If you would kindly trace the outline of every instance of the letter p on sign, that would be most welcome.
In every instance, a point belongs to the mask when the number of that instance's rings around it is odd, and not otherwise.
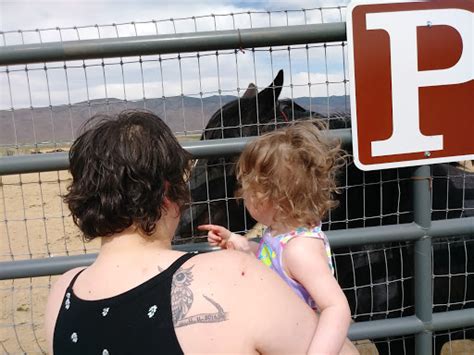
[[[362,170],[369,170],[474,159],[474,0],[402,1],[395,2],[362,0],[350,3],[347,15],[347,31],[350,65],[352,132],[355,164]]]

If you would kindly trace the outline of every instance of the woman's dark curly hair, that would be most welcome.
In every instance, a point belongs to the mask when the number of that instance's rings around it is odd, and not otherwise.
[[[67,193],[63,198],[68,205],[75,223],[81,230],[87,240],[117,234],[134,224],[147,235],[151,235],[155,231],[156,223],[161,217],[164,208],[163,203],[165,197],[182,207],[189,199],[187,180],[191,155],[183,149],[168,126],[157,116],[148,111],[126,110],[116,116],[96,115],[86,122],[85,128],[90,127],[75,140],[69,152],[70,170],[73,179]]]

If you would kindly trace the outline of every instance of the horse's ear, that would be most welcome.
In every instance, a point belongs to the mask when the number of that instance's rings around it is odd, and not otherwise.
[[[255,97],[257,93],[257,89],[255,85],[252,83],[250,83],[248,87],[242,96],[243,98],[254,97]]]
[[[279,87],[281,92],[282,85],[283,87],[284,77],[284,73],[282,69],[277,73],[277,75],[274,79],[273,83],[271,84],[275,87]]]
[[[259,102],[268,102],[272,103],[272,105],[277,101],[282,90],[284,76],[283,75],[283,70],[280,70],[270,86],[261,91],[258,95]]]

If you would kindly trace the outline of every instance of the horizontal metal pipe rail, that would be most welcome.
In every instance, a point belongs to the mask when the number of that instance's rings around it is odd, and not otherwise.
[[[97,253],[88,253],[90,254],[85,254],[69,256],[62,256],[34,259],[19,260],[0,262],[0,280],[47,276],[52,275],[59,275],[73,268],[87,266],[91,265],[95,260],[97,256]],[[208,243],[196,243],[194,244],[186,244],[173,246],[173,249],[187,252],[196,251],[200,251],[202,252],[214,250],[208,246]]]
[[[0,175],[21,174],[25,173],[67,170],[69,166],[68,155],[67,151],[58,153],[52,153],[36,154],[13,156],[0,157]],[[213,157],[237,154],[241,152],[246,144],[256,137],[244,137],[242,138],[235,138],[221,139],[202,141],[190,141],[182,142],[182,146],[196,158]],[[330,135],[339,139],[344,146],[348,146],[351,141],[351,129],[338,129],[329,131]]]
[[[467,309],[437,313],[433,313],[431,326],[433,331],[440,331],[448,329],[458,329],[460,328],[474,326],[474,308],[470,308],[472,309]]]
[[[428,324],[424,324],[420,319],[415,316],[411,316],[370,321],[358,322],[351,325],[348,336],[351,340],[372,339],[409,335],[422,332],[426,330],[435,331],[439,331],[474,326],[474,308],[467,309],[433,313],[433,320]]]
[[[327,42],[346,41],[346,27],[344,22],[334,23],[248,29],[219,31],[213,31],[160,35],[141,36],[88,40],[84,40],[31,44],[8,46],[0,47],[0,65],[9,65],[103,58],[190,52],[275,46]]]
[[[429,230],[425,230],[414,223],[395,225],[370,227],[331,231],[326,232],[331,245],[334,248],[345,246],[352,246],[369,244],[386,243],[396,241],[415,241],[426,235],[436,238],[448,236],[469,235],[474,239],[474,217],[467,218],[433,221]],[[37,259],[17,260],[4,262],[0,262],[0,280],[55,275],[61,274],[72,268],[82,266],[88,266],[94,261],[97,255],[92,253],[83,255],[53,257]],[[173,246],[174,249],[184,251],[198,251],[205,252],[215,250],[215,248],[209,247],[208,243],[194,243]]]
[[[422,321],[415,316],[409,316],[405,317],[361,322],[353,323],[350,327],[348,336],[351,340],[372,339],[380,338],[388,336],[396,336],[411,335],[420,332],[424,330],[424,325]]]

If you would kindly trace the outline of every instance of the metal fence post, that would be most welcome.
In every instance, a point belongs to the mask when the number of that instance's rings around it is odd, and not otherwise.
[[[424,236],[415,242],[414,251],[415,251],[414,258],[415,306],[415,315],[422,321],[425,326],[425,330],[415,335],[415,354],[424,355],[432,354],[432,270],[431,237],[426,234],[431,225],[431,196],[430,192],[431,178],[430,166],[422,166],[414,169],[413,180],[413,195],[414,221],[426,232]]]

